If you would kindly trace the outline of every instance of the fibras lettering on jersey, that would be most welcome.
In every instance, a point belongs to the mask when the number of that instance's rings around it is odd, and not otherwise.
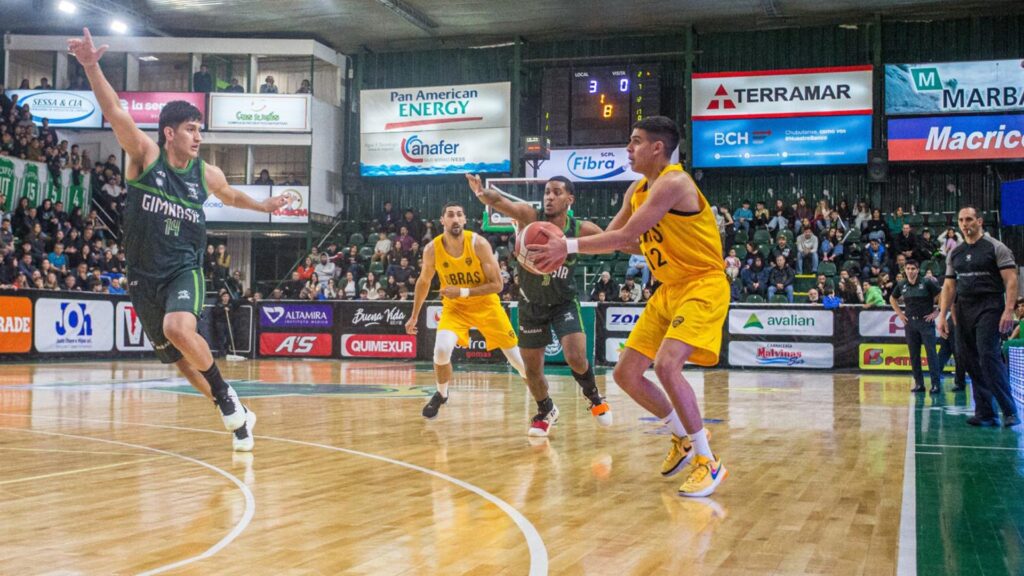
[[[534,274],[519,266],[519,275],[520,293],[524,300],[532,304],[550,306],[572,302],[576,300],[577,296],[574,274],[578,256],[574,254],[567,257],[565,261],[561,267],[549,274]],[[578,220],[566,214],[566,226],[562,229],[566,237],[574,238],[579,237],[581,224]],[[538,220],[546,220],[542,211],[538,211]]]
[[[449,286],[457,288],[472,288],[485,284],[487,280],[480,260],[473,249],[474,233],[465,229],[462,234],[463,249],[460,256],[453,256],[446,249],[443,242],[444,234],[440,235],[433,240],[435,259],[435,266],[442,289]],[[479,295],[466,298],[444,299],[445,304],[471,308],[490,303],[500,305],[500,300],[497,294]]]
[[[206,231],[203,204],[208,195],[205,177],[205,163],[200,159],[192,159],[184,169],[175,169],[167,160],[165,151],[161,149],[160,156],[135,179],[129,181],[124,218],[124,239],[127,271],[130,277],[141,277],[149,279],[169,279],[189,270],[201,269],[206,243]]]
[[[724,260],[722,256],[722,244],[717,223],[703,194],[694,184],[698,196],[699,210],[691,213],[669,210],[661,220],[640,237],[640,248],[654,277],[664,284],[683,284],[716,274],[724,274]],[[634,215],[646,200],[649,194],[647,179],[641,178],[631,197],[631,208]],[[670,164],[661,171],[659,178],[670,172],[683,172],[680,164]]]

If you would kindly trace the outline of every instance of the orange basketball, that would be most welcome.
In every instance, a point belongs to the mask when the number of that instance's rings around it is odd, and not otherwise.
[[[517,234],[514,250],[514,255],[517,261],[523,268],[532,273],[541,275],[553,272],[562,266],[564,259],[558,261],[547,269],[542,269],[536,266],[528,256],[527,247],[532,244],[545,244],[550,236],[559,237],[564,237],[564,233],[557,226],[545,221],[535,221],[527,226]]]

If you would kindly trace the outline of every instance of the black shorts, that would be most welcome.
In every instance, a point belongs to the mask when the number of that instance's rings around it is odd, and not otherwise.
[[[552,341],[552,331],[560,339],[569,334],[584,333],[579,301],[575,299],[571,301],[554,305],[542,305],[525,302],[521,302],[518,307],[519,339],[519,347],[533,349],[547,347]]]
[[[202,311],[205,292],[205,280],[202,270],[194,269],[182,273],[168,280],[157,280],[129,277],[129,297],[146,334],[152,342],[158,358],[165,364],[175,363],[183,358],[181,352],[172,345],[163,332],[163,323],[165,315],[172,312],[190,312],[198,318]]]

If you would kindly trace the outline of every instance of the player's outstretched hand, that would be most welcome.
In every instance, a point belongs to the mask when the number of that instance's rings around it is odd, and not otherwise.
[[[105,44],[97,48],[94,45],[90,32],[87,28],[83,28],[83,38],[72,38],[67,40],[68,48],[69,53],[73,54],[83,67],[97,64],[110,45]]]
[[[410,335],[416,335],[418,331],[417,323],[417,319],[414,315],[406,322],[405,327],[406,333]]]
[[[474,194],[479,197],[483,193],[484,189],[482,181],[479,175],[471,174],[465,174],[466,178],[469,185]]]
[[[269,198],[263,202],[263,207],[265,212],[272,213],[287,206],[291,200],[291,196],[287,194],[283,194]]]
[[[538,232],[546,237],[547,242],[543,244],[531,244],[527,246],[527,257],[537,269],[546,269],[557,263],[563,262],[567,256],[567,248],[565,239],[551,234],[546,229],[542,228]]]

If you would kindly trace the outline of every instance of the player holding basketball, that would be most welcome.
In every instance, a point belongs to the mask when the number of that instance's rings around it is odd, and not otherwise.
[[[233,448],[237,451],[252,451],[254,442],[252,432],[257,417],[242,405],[235,391],[223,379],[206,342],[197,332],[197,319],[202,310],[205,288],[202,267],[206,236],[203,202],[211,192],[227,205],[270,213],[287,204],[287,198],[279,196],[260,202],[229,186],[222,171],[198,158],[202,117],[198,109],[184,101],[169,102],[160,113],[158,142],[154,142],[137,127],[129,114],[119,106],[119,98],[101,71],[99,61],[109,46],[95,47],[88,29],[83,29],[84,38],[68,39],[68,48],[83,67],[98,102],[128,158],[125,174],[128,184],[124,220],[124,241],[129,296],[146,333],[163,363],[174,363],[191,384],[219,407],[225,427],[234,433]]]
[[[689,175],[669,160],[680,139],[677,125],[667,117],[655,116],[636,122],[627,150],[633,170],[645,176],[629,187],[620,210],[604,233],[577,239],[548,238],[548,243],[530,246],[535,264],[544,269],[574,253],[605,253],[629,246],[637,240],[654,276],[663,283],[648,302],[614,370],[615,381],[644,408],[666,421],[673,433],[672,445],[660,472],[666,477],[685,469],[687,478],[679,488],[680,495],[696,497],[711,495],[728,472],[711,450],[695,393],[681,373],[686,362],[709,367],[718,363],[722,329],[729,305],[729,286],[724,273],[721,241],[711,207]],[[666,394],[643,375],[652,363]]]
[[[546,437],[559,417],[559,412],[549,395],[549,386],[544,374],[545,349],[551,342],[552,330],[560,340],[565,358],[576,381],[591,404],[591,412],[601,425],[608,426],[612,423],[611,410],[599,393],[593,370],[586,353],[586,340],[573,275],[576,259],[573,255],[557,270],[549,274],[537,274],[520,264],[519,280],[522,299],[519,305],[520,345],[526,368],[526,379],[532,395],[537,400],[538,412],[532,419],[528,435]],[[565,177],[555,176],[545,184],[543,210],[541,214],[529,203],[510,200],[496,190],[484,188],[479,175],[466,175],[470,187],[480,201],[491,208],[514,219],[520,233],[528,225],[541,219],[558,227],[570,238],[599,234],[602,230],[595,224],[570,217],[568,211],[575,199],[573,183]]]
[[[436,418],[440,407],[448,401],[448,386],[452,376],[451,356],[456,344],[469,347],[469,328],[475,328],[483,334],[488,349],[500,348],[516,371],[525,378],[525,370],[514,330],[498,296],[503,287],[498,264],[490,245],[485,239],[464,228],[466,220],[463,207],[457,203],[448,203],[443,207],[441,221],[443,232],[425,247],[422,258],[423,267],[416,283],[413,312],[406,325],[407,334],[417,334],[417,320],[436,271],[440,280],[442,301],[442,311],[437,330],[434,352],[434,366],[437,390],[422,410],[423,416],[428,419]]]

